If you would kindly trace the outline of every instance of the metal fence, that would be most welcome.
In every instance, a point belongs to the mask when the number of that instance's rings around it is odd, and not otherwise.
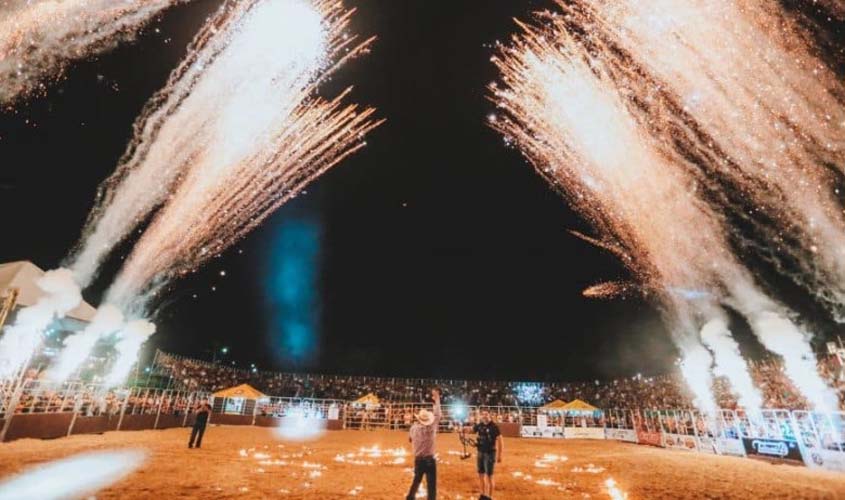
[[[510,406],[472,406],[453,404],[443,405],[439,431],[449,432],[461,424],[476,422],[482,412],[489,412],[494,421],[516,430],[517,434],[527,438],[580,439],[608,439],[695,452],[739,456],[802,463],[811,467],[845,472],[845,412],[817,412],[770,409],[753,412],[724,409],[708,415],[692,409],[651,410],[618,409],[572,412]],[[96,385],[76,383],[50,384],[37,381],[25,381],[15,385],[0,385],[0,441],[25,437],[51,437],[116,430],[158,429],[192,425],[194,412],[201,402],[208,401],[212,404],[211,424],[274,426],[286,417],[297,416],[327,420],[335,429],[366,430],[408,430],[421,408],[431,409],[431,404],[401,403],[359,404],[342,400],[268,397],[256,400],[243,398],[215,398],[209,393],[138,387],[112,390]]]

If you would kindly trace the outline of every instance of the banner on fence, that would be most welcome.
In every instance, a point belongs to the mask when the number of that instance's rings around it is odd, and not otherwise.
[[[662,433],[658,431],[651,431],[644,429],[639,429],[636,431],[637,437],[637,442],[641,444],[659,447],[662,447],[663,445]]]
[[[626,429],[606,428],[606,439],[611,440],[615,440],[627,442],[637,443],[637,433],[632,429]]]
[[[845,453],[838,450],[825,449],[819,448],[807,448],[805,462],[808,467],[813,468],[818,468],[841,472],[845,472]]]
[[[698,451],[709,454],[721,454],[721,450],[719,450],[718,445],[718,439],[708,436],[698,436]]]
[[[665,433],[663,435],[664,446],[668,448],[678,449],[682,449],[690,451],[696,451],[698,448],[698,444],[695,436],[689,435]]]
[[[604,428],[598,427],[565,427],[563,430],[564,437],[568,439],[605,439],[605,432]]]
[[[521,437],[532,438],[555,438],[559,439],[564,437],[563,429],[559,426],[550,426],[542,427],[530,425],[522,425],[520,431]]]
[[[743,457],[746,455],[743,443],[741,439],[721,437],[723,438],[717,438],[717,447],[720,454],[734,456]]]
[[[744,437],[742,440],[746,455],[750,457],[783,459],[786,460],[803,461],[800,449],[796,441],[782,439],[760,438],[756,438]]]

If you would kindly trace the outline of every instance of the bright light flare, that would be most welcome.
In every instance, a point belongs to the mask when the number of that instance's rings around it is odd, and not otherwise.
[[[308,413],[301,409],[294,409],[287,412],[280,424],[276,429],[276,434],[281,438],[288,441],[302,442],[315,440],[320,438],[326,431],[326,420]]]
[[[39,499],[44,500],[78,498],[83,498],[111,485],[119,481],[141,466],[147,458],[147,453],[140,450],[118,450],[112,451],[82,453],[52,462],[40,465],[0,483],[0,498],[9,499]]]

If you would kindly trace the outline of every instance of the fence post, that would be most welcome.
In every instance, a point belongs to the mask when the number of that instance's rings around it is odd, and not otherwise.
[[[154,422],[153,429],[157,429],[157,427],[160,417],[161,412],[161,408],[164,402],[165,396],[168,391],[163,391],[157,408],[156,418]]]
[[[74,405],[73,414],[71,421],[68,428],[67,435],[65,436],[71,436],[74,425],[76,420],[78,416],[81,405],[81,400],[79,399],[77,394],[75,397]],[[64,400],[62,404],[64,406]]]
[[[116,430],[120,430],[124,416],[127,405],[133,391],[130,389],[126,396],[122,405],[121,404],[121,409],[117,425]]]
[[[257,399],[256,398],[253,409],[252,421],[251,426],[255,426],[257,414],[259,400]]]
[[[18,384],[13,393],[10,399],[8,407],[6,408],[6,412],[4,424],[0,433],[0,443],[4,442],[6,437],[7,432],[10,427],[11,422],[13,418],[18,404],[22,395],[23,389],[23,384]]]

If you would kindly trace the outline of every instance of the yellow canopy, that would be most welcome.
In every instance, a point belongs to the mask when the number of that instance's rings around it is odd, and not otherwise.
[[[262,393],[248,384],[242,384],[235,387],[221,390],[212,394],[214,398],[241,398],[251,400],[256,400],[265,398],[267,396]]]
[[[567,407],[567,403],[559,399],[556,400],[545,405],[540,408],[542,410],[562,410]]]
[[[353,405],[354,404],[370,406],[378,406],[380,402],[378,397],[374,393],[370,393],[354,401]]]
[[[599,409],[579,399],[575,399],[562,407],[561,409],[567,411],[594,411]]]

